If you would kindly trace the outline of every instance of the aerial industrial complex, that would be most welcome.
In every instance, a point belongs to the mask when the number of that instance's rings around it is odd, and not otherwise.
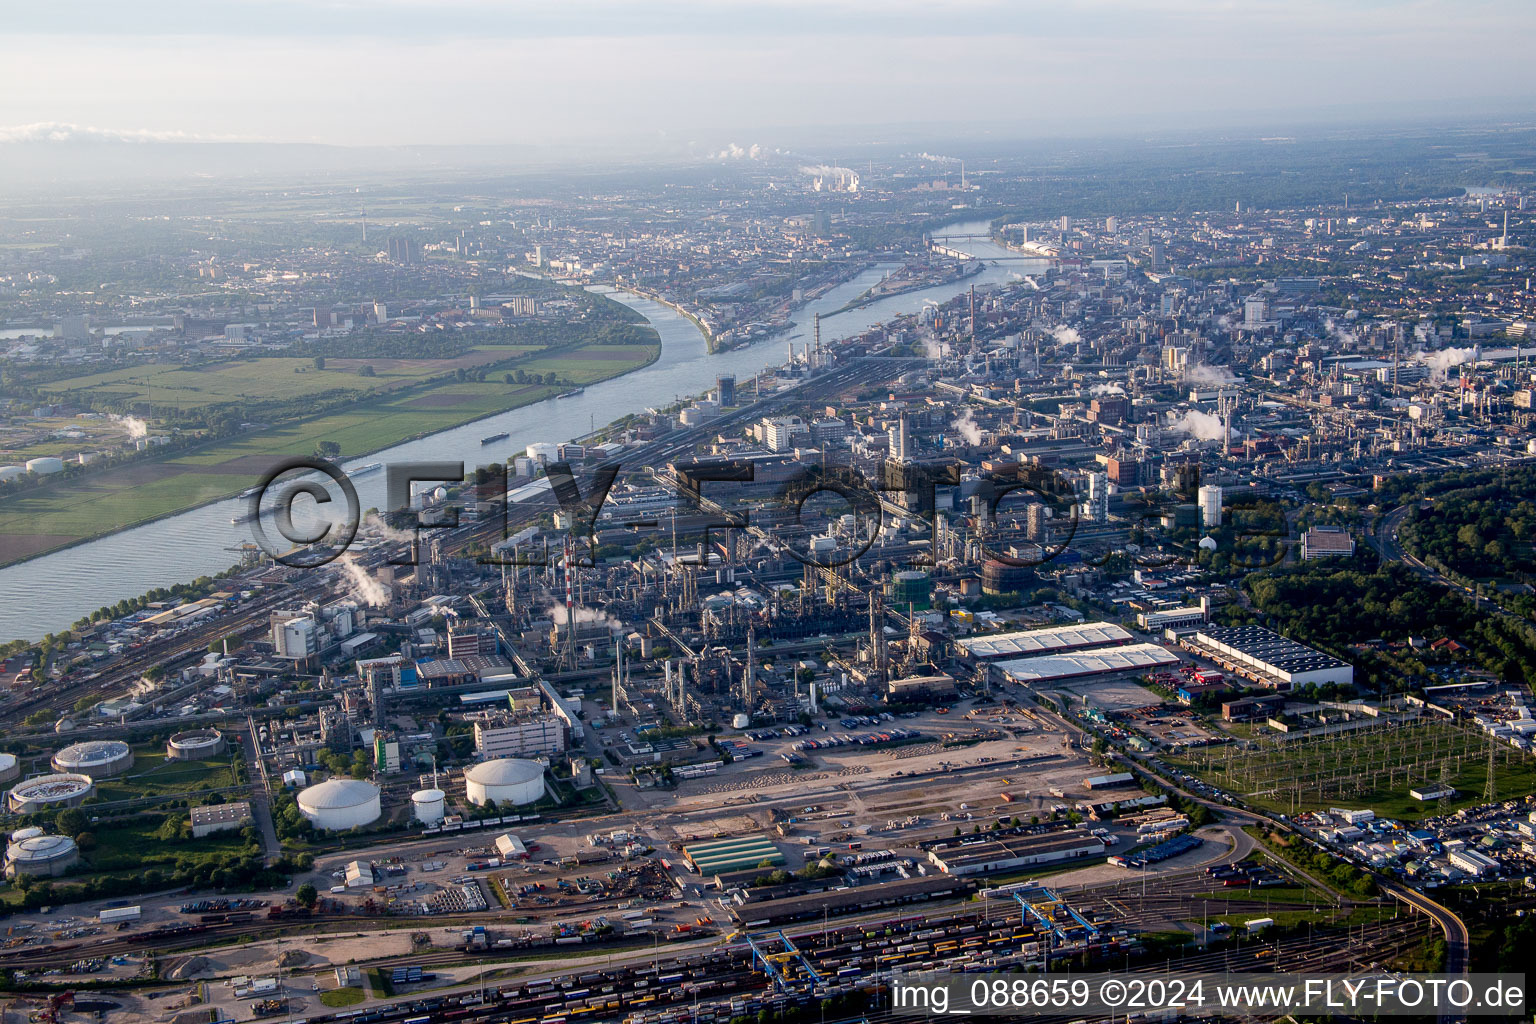
[[[1202,197],[1151,212],[1100,193],[1041,210],[1041,169],[1019,157],[969,165],[923,154],[870,158],[859,171],[772,156],[662,186],[641,175],[536,193],[443,186],[354,225],[307,193],[283,200],[304,213],[247,242],[244,206],[212,197],[192,251],[141,263],[16,245],[0,248],[5,438],[18,472],[0,471],[0,504],[60,500],[53,477],[113,491],[150,520],[107,542],[17,523],[0,554],[28,559],[61,543],[143,545],[146,538],[219,537],[146,593],[103,568],[56,623],[40,607],[0,660],[7,994],[53,1024],[72,1013],[181,1024],[272,1019],[303,1024],[864,1020],[889,1011],[893,973],[1007,970],[1497,970],[1536,910],[1535,564],[1536,440],[1529,253],[1536,237],[1526,186]],[[153,503],[202,479],[188,510]],[[351,503],[355,521],[310,530],[322,514]],[[1496,909],[1470,922],[1476,892],[1497,892]],[[46,558],[0,572],[50,572]]]

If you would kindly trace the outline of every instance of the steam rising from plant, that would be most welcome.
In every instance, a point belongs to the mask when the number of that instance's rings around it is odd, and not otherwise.
[[[970,408],[965,408],[959,417],[954,420],[951,425],[966,441],[969,445],[978,446],[982,444],[982,432],[975,420],[973,412]]]
[[[1170,426],[1175,429],[1181,430],[1201,440],[1223,440],[1225,433],[1221,420],[1217,415],[1196,410],[1192,410],[1179,415],[1169,412]]]
[[[360,602],[371,607],[386,607],[390,601],[385,587],[372,578],[362,567],[357,564],[350,554],[345,554],[337,561],[345,573],[349,584],[349,593]]]
[[[148,423],[142,419],[132,416],[112,416],[114,421],[127,428],[130,439],[139,439],[148,436]]]

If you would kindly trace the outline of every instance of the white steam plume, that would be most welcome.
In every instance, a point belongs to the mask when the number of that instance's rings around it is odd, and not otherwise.
[[[600,623],[605,624],[612,628],[622,628],[622,623],[602,610],[579,605],[573,608],[575,622],[579,624],[584,623]],[[555,625],[564,625],[566,621],[566,609],[563,603],[553,602],[547,611]]]
[[[1067,345],[1076,345],[1081,343],[1082,337],[1076,329],[1066,326],[1058,326],[1051,329],[1051,334],[1058,344]]]
[[[148,436],[148,424],[142,419],[132,416],[112,416],[112,420],[127,428],[130,439],[138,439]]]
[[[1123,387],[1115,383],[1103,383],[1094,385],[1089,388],[1090,394],[1094,396],[1112,395],[1123,396],[1125,393]]]
[[[1194,410],[1179,415],[1169,412],[1170,426],[1188,433],[1201,440],[1222,440],[1225,432],[1220,418],[1213,414]]]
[[[950,348],[948,344],[925,336],[921,341],[925,357],[930,360],[941,360],[950,354]]]
[[[973,412],[970,408],[965,408],[959,417],[954,420],[951,425],[966,441],[969,445],[978,446],[982,444],[982,432],[975,420]]]
[[[1202,363],[1195,363],[1187,366],[1183,375],[1186,381],[1216,384],[1225,384],[1230,382],[1231,378],[1227,367],[1215,367]]]
[[[761,145],[755,143],[748,147],[743,147],[733,142],[716,154],[716,159],[759,159],[763,152]]]
[[[1447,377],[1452,368],[1467,363],[1477,361],[1479,349],[1475,348],[1449,348],[1431,352],[1420,351],[1414,354],[1414,360],[1428,367],[1432,380],[1441,380]]]
[[[350,554],[343,554],[338,561],[347,576],[350,594],[362,603],[372,607],[386,607],[389,601],[385,588],[370,576],[362,567],[357,564]]]

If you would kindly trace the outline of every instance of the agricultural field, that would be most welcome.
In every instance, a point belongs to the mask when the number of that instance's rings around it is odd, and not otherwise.
[[[462,369],[472,369],[538,350],[532,346],[482,345],[452,359],[345,358],[327,361],[324,369],[317,369],[310,359],[276,356],[243,359],[193,366],[153,364],[67,378],[42,384],[38,387],[49,400],[60,401],[81,397],[189,411],[208,406],[235,403],[245,405],[292,402],[323,394],[350,392],[362,396],[386,392]],[[363,366],[372,366],[374,376],[363,376]]]
[[[377,378],[364,378],[345,370],[316,371],[304,360],[279,360],[288,370],[260,370],[291,388],[333,384],[337,378],[353,384],[384,380],[385,386],[340,409],[179,452],[163,460],[138,462],[76,477],[0,500],[0,564],[13,562],[235,494],[257,482],[264,470],[283,457],[311,455],[322,440],[337,443],[345,456],[356,456],[546,399],[571,387],[607,379],[655,361],[660,346],[586,345],[563,351],[557,356],[518,361],[518,368],[533,374],[559,373],[561,384],[506,384],[501,371],[492,371],[484,381],[450,378],[421,383],[419,378],[441,376],[441,360],[430,374],[414,364],[433,361],[338,359],[335,364],[372,362]],[[226,401],[231,389],[249,386],[215,376],[196,380],[200,390],[180,392],[188,401]],[[183,372],[167,368],[152,381],[130,382],[125,376],[112,386],[149,388],[166,385],[167,374]],[[463,357],[502,360],[520,353],[513,347],[476,351]],[[295,361],[311,368],[306,373],[293,373]]]
[[[1271,812],[1291,814],[1342,806],[1374,809],[1381,816],[1410,820],[1443,813],[1440,802],[1423,803],[1408,795],[1409,788],[1447,781],[1458,793],[1450,808],[1482,803],[1491,751],[1496,793],[1501,798],[1536,792],[1536,759],[1505,744],[1492,744],[1483,734],[1447,721],[1423,719],[1409,723],[1379,725],[1351,732],[1294,740],[1260,739],[1258,749],[1240,750],[1234,745],[1200,749],[1169,760]]]

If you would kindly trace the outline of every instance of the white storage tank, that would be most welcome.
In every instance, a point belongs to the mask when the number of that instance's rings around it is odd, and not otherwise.
[[[6,848],[5,862],[5,875],[12,878],[22,874],[37,877],[51,877],[62,875],[79,861],[79,852],[75,841],[69,837],[43,834],[39,832],[18,840],[13,838]]]
[[[734,716],[732,723],[734,728],[739,729],[746,729],[750,724],[750,718],[748,714],[743,713],[739,713]]]
[[[302,814],[318,828],[333,831],[343,830],[372,823],[381,816],[380,795],[379,788],[365,781],[346,778],[333,778],[302,790],[297,797],[297,803]]]
[[[529,459],[537,463],[544,463],[557,460],[559,447],[555,444],[546,442],[536,442],[526,446],[526,454]]]
[[[123,741],[108,740],[104,741],[87,741],[70,745],[60,750],[52,757],[51,764],[57,772],[86,774],[94,779],[108,778],[126,772],[133,766],[134,756],[131,747]]]
[[[10,465],[0,466],[0,482],[7,481],[23,475],[27,472],[23,466]]]
[[[413,815],[418,821],[429,826],[441,823],[445,815],[445,792],[437,788],[428,788],[414,792],[411,797]]]
[[[9,783],[20,776],[20,767],[19,762],[15,755],[7,753],[0,753],[0,784]]]
[[[482,805],[493,799],[499,804],[508,803],[520,805],[534,803],[545,795],[544,767],[536,762],[522,759],[504,758],[484,762],[471,767],[465,771],[466,795],[471,804]]]
[[[172,735],[167,742],[167,760],[200,760],[212,758],[220,755],[226,751],[226,742],[222,733],[216,728],[182,731]]]
[[[25,465],[26,471],[40,475],[48,475],[62,472],[63,462],[61,458],[55,457],[40,457],[26,461]]]
[[[88,775],[69,773],[60,773],[33,777],[18,784],[10,790],[6,803],[13,814],[30,813],[46,809],[53,810],[77,806],[94,793],[94,780]]]

